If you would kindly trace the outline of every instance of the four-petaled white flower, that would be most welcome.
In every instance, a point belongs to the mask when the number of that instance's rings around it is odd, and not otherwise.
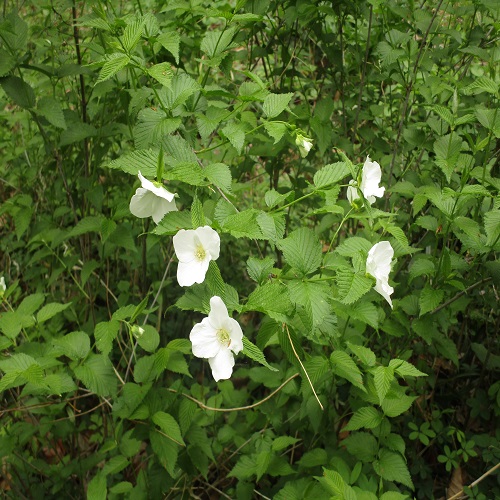
[[[194,284],[203,282],[211,260],[215,260],[219,257],[220,249],[220,238],[217,232],[209,226],[203,226],[193,230],[180,229],[173,238],[173,242],[175,253],[179,261],[177,272],[177,279],[180,286],[190,286]]]
[[[394,253],[394,251],[391,245],[388,241],[381,241],[373,246],[369,251],[366,263],[366,272],[374,277],[376,280],[375,290],[385,298],[392,308],[392,301],[390,296],[395,289],[389,285],[388,281],[391,268],[391,263]]]
[[[176,194],[170,193],[160,182],[152,182],[143,177],[139,170],[138,175],[142,186],[137,189],[130,202],[130,212],[137,217],[144,218],[151,216],[157,225],[165,215],[167,213],[171,211],[177,211],[174,199]]]
[[[365,199],[371,204],[375,202],[377,197],[382,197],[386,188],[379,186],[382,174],[380,165],[376,162],[371,161],[369,155],[367,158],[363,166],[361,180],[360,189]],[[350,203],[352,204],[354,200],[360,198],[357,189],[354,185],[356,181],[351,180],[347,190],[347,197]]]
[[[194,355],[201,358],[208,358],[214,379],[217,381],[230,378],[235,363],[233,354],[239,353],[243,348],[243,332],[238,322],[229,316],[225,305],[221,298],[217,296],[213,296],[210,300],[210,310],[209,315],[193,327],[190,333],[190,340],[192,343],[192,350]]]
[[[313,144],[313,140],[304,136],[300,134],[297,134],[296,139],[296,144],[298,147],[302,157],[305,158],[309,152],[312,148]]]

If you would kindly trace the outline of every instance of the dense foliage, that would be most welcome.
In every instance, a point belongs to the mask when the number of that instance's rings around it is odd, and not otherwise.
[[[355,2],[240,0],[158,0],[73,2],[69,0],[31,0],[10,11],[6,1],[0,19],[0,305],[0,490],[6,498],[237,498],[394,500],[468,496],[480,499],[500,497],[497,469],[500,456],[500,355],[499,351],[500,219],[499,10],[496,0]]]

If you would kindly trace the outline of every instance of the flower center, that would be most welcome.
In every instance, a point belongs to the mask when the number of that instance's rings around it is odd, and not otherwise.
[[[196,259],[201,262],[202,261],[204,261],[206,257],[206,251],[202,245],[201,246],[201,243],[196,246],[194,254]]]
[[[223,345],[229,348],[231,341],[230,335],[228,331],[222,328],[218,330],[217,331],[216,335],[219,342]]]

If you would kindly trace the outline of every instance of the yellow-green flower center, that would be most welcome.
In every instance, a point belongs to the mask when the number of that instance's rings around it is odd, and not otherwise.
[[[202,261],[206,258],[206,251],[202,245],[200,244],[199,243],[196,247],[194,254],[196,259],[201,262]]]
[[[227,347],[229,347],[231,340],[230,335],[228,331],[222,328],[218,329],[216,334],[218,339],[220,343]]]

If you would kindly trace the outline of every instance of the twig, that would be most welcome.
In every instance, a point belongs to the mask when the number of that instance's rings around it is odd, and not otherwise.
[[[472,488],[478,484],[489,475],[490,475],[496,470],[500,467],[500,462],[499,462],[485,473],[469,485],[468,488]],[[459,498],[464,492],[463,488],[462,490],[455,494],[453,496],[448,498],[448,500],[454,500]]]
[[[229,412],[252,409],[262,404],[270,399],[292,380],[298,376],[299,376],[299,373],[295,373],[285,381],[276,389],[271,393],[263,399],[258,402],[251,405],[241,407],[225,408],[227,409],[222,408],[210,407],[206,405],[200,401],[186,394],[171,388],[166,389],[170,392],[179,394],[196,403],[201,408],[209,411],[222,412]]]
[[[283,323],[284,328],[286,329],[289,340],[293,351],[295,356],[299,362],[305,374],[314,395],[321,409],[321,410],[325,410],[314,388],[309,376],[296,351],[289,331],[287,323]]]
[[[473,289],[491,280],[493,278],[489,277],[488,277],[470,286],[464,290],[455,295],[455,296],[439,306],[430,313],[430,314],[434,314],[446,307]]]

